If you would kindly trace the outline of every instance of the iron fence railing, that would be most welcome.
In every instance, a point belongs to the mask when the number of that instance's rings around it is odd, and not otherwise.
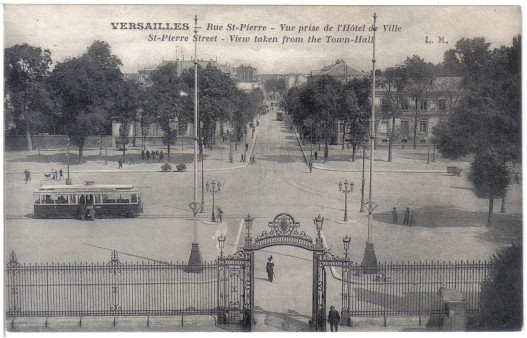
[[[115,254],[109,263],[21,264],[12,259],[6,268],[5,284],[6,317],[106,316],[144,316],[195,314],[216,314],[217,300],[217,263],[203,263],[201,273],[186,272],[188,265],[184,263],[161,263],[157,262],[139,263],[121,263]]]
[[[199,315],[217,315],[220,296],[220,291],[238,292],[242,286],[232,284],[231,279],[220,289],[220,272],[218,261],[200,265],[200,273],[187,272],[188,264],[181,263],[142,262],[138,263],[120,262],[115,251],[109,263],[20,264],[13,253],[6,268],[5,279],[5,306],[7,318],[22,317],[114,316]],[[364,274],[364,267],[354,262],[349,266],[351,278],[343,281],[343,288],[348,283],[351,290],[348,301],[351,316],[420,316],[439,314],[443,311],[438,292],[441,287],[460,290],[468,301],[467,311],[478,311],[479,307],[481,282],[486,278],[492,263],[483,262],[413,263],[386,263],[378,265],[378,275]]]
[[[478,311],[479,307],[481,282],[485,279],[491,266],[491,262],[449,262],[389,263],[379,264],[379,273],[375,275],[363,274],[363,267],[358,263],[352,264],[352,277],[350,281],[352,291],[350,299],[350,316],[356,316],[414,316],[440,314],[443,310],[438,292],[440,288],[451,288],[462,292],[468,302],[467,311]]]

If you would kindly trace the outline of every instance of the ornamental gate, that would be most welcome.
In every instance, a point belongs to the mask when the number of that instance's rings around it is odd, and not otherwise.
[[[273,246],[294,246],[313,252],[312,308],[311,321],[311,327],[316,331],[326,331],[326,268],[335,267],[342,267],[342,312],[344,318],[349,312],[350,283],[346,283],[345,280],[350,280],[351,263],[347,256],[343,258],[333,255],[324,246],[321,234],[323,219],[319,216],[314,220],[317,230],[317,236],[314,240],[303,231],[299,231],[300,223],[295,221],[293,217],[286,213],[280,213],[268,225],[270,229],[263,232],[253,240],[251,230],[253,219],[249,216],[245,219],[247,231],[243,248],[230,256],[224,257],[222,252],[218,260],[218,323],[223,324],[242,324],[251,331],[254,324],[254,253],[258,250]]]

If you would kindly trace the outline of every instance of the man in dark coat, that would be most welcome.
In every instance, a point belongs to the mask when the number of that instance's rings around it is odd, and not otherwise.
[[[144,162],[145,158],[145,152],[143,149],[141,152],[141,158]]]
[[[398,222],[398,216],[396,208],[394,207],[392,211],[392,222],[393,224],[397,224]]]
[[[148,149],[146,152],[146,159],[149,160],[150,158],[150,153]]]
[[[331,306],[328,315],[328,321],[330,324],[331,333],[332,332],[337,332],[338,330],[338,325],[340,322],[340,317],[339,313],[335,308],[334,306]]]
[[[409,225],[410,211],[408,207],[407,206],[404,216],[403,225]]]
[[[272,261],[273,256],[270,256],[266,265],[266,271],[268,275],[268,279],[271,283],[273,281],[274,273],[274,264]]]

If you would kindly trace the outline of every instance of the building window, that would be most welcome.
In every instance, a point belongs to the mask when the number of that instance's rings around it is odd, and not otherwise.
[[[422,100],[420,103],[420,110],[425,111],[427,111],[428,105],[428,104],[427,100]]]
[[[441,111],[446,111],[446,100],[443,99],[438,101],[438,110]]]
[[[402,100],[401,103],[401,110],[403,111],[407,111],[409,110],[408,101],[406,100]]]
[[[401,123],[401,133],[404,135],[408,135],[409,133],[409,121],[407,120],[402,120]]]
[[[382,121],[381,124],[380,129],[380,133],[388,133],[388,122],[386,121]]]
[[[426,120],[420,120],[419,123],[419,132],[422,133],[427,133],[427,127],[428,121]]]

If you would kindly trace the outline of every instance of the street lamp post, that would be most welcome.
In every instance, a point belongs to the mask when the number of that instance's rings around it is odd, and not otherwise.
[[[364,203],[364,197],[365,181],[366,183],[365,176],[365,159],[366,153],[365,149],[365,145],[363,142],[362,148],[363,152],[362,159],[363,159],[362,164],[362,170],[361,189],[361,200],[360,211],[362,214],[365,210]]]
[[[347,205],[348,198],[347,197],[349,192],[352,192],[354,187],[354,183],[353,182],[349,182],[346,180],[345,179],[344,184],[341,182],[339,182],[339,191],[345,194],[345,205],[344,218],[344,222],[347,222],[348,220]]]
[[[220,252],[220,257],[223,257],[223,253],[226,237],[222,234],[223,235],[218,236],[217,241],[218,239]]]
[[[215,215],[215,193],[220,192],[221,182],[216,183],[214,180],[209,184],[209,182],[206,182],[206,190],[212,194],[212,211],[211,222],[216,222]]]
[[[323,227],[324,217],[321,217],[320,213],[318,216],[314,218],[314,223],[316,227],[317,233],[317,237],[315,243],[316,241],[316,246],[322,246],[323,248],[323,241],[321,236],[321,232]]]
[[[344,249],[344,253],[345,257],[344,257],[347,261],[349,252],[349,247],[351,239],[347,234],[346,235],[343,239]]]
[[[67,172],[66,185],[71,185],[70,172],[70,140],[68,136],[67,141]]]
[[[197,214],[201,208],[197,201],[198,191],[197,161],[198,141],[198,104],[197,99],[198,95],[197,80],[197,71],[198,65],[196,57],[198,28],[197,23],[197,15],[195,16],[194,39],[195,44],[194,65],[194,138],[194,187],[193,202],[189,205],[193,213],[193,234],[191,251],[187,271],[194,273],[201,273],[203,270],[201,253],[200,253],[197,235]]]
[[[245,241],[245,245],[246,247],[250,246],[252,241],[250,232],[253,224],[254,218],[250,216],[250,214],[249,213],[245,219],[244,218],[246,229],[247,229],[247,233]]]
[[[371,238],[371,226],[373,222],[373,212],[377,205],[373,201],[373,174],[374,154],[375,132],[375,76],[375,65],[376,61],[375,56],[375,46],[376,42],[375,35],[377,29],[376,24],[376,12],[373,16],[374,21],[373,26],[373,35],[372,80],[371,112],[370,123],[370,167],[369,190],[368,212],[367,235],[367,240],[362,263],[364,273],[374,274],[378,271],[376,254]]]

